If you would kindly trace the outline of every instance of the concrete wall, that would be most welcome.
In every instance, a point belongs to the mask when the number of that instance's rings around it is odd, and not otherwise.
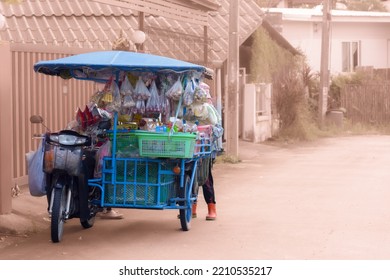
[[[272,135],[272,129],[271,102],[271,84],[246,84],[244,92],[243,117],[243,140],[249,141],[257,143],[262,142],[273,136]]]
[[[330,60],[330,69],[332,73],[339,73],[342,69],[342,42],[347,42],[356,41],[361,42],[361,66],[372,66],[375,68],[386,68],[390,67],[388,59],[389,50],[388,41],[390,38],[390,23],[348,22],[332,22]],[[282,35],[295,47],[300,49],[307,56],[307,60],[313,71],[319,71],[321,63],[321,22],[305,21],[285,21],[283,24],[283,30]]]
[[[11,188],[13,187],[12,166],[13,137],[12,122],[12,105],[11,107],[12,100],[10,94],[12,87],[10,81],[12,81],[12,62],[10,49],[10,45],[6,42],[0,41],[0,59],[1,63],[0,72],[0,214],[7,214],[11,212]]]

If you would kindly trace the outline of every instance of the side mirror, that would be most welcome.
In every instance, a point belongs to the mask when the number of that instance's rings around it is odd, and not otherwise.
[[[43,122],[44,121],[42,116],[36,115],[32,115],[30,118],[30,122],[36,124],[42,124]]]

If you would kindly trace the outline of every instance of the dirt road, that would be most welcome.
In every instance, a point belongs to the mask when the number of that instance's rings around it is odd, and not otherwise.
[[[271,259],[275,260],[316,259],[322,260],[363,259],[369,260],[390,259],[390,136],[369,135],[323,139],[307,144],[285,147],[240,142],[240,157],[243,161],[238,164],[217,163],[214,170],[216,184],[218,220],[214,222],[205,221],[206,207],[201,197],[197,219],[193,219],[191,231],[185,232],[181,231],[176,211],[170,210],[159,211],[120,209],[125,215],[124,220],[107,220],[97,219],[93,228],[84,231],[76,219],[66,223],[63,241],[57,245],[50,242],[49,224],[45,215],[45,200],[32,198],[25,192],[13,202],[21,209],[25,199],[25,211],[33,211],[31,219],[36,219],[37,232],[26,238],[19,238],[15,243],[0,249],[0,259],[91,259],[182,259],[186,260],[203,259]]]

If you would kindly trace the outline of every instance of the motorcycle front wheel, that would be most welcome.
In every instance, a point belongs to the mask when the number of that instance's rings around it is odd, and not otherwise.
[[[52,195],[54,195],[52,208],[51,221],[51,238],[53,243],[57,243],[61,241],[63,233],[64,225],[65,221],[66,201],[66,187],[64,186],[61,188],[54,188],[53,191]]]

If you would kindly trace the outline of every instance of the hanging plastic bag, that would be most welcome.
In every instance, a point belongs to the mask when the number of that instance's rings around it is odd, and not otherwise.
[[[158,93],[157,87],[155,81],[153,80],[151,84],[150,91],[151,96],[150,97],[147,101],[145,108],[146,112],[156,113],[161,111],[160,101],[160,97]]]
[[[183,104],[184,106],[188,106],[192,104],[194,100],[194,97],[195,83],[193,79],[187,79],[187,83],[184,91],[183,98]]]
[[[76,114],[76,120],[78,123],[80,128],[84,131],[87,127],[87,120],[86,115],[82,112],[80,108],[78,108],[78,110]]]
[[[121,108],[122,102],[120,94],[119,88],[116,82],[112,82],[110,91],[112,94],[112,102],[107,105],[105,109],[110,112],[119,112]]]
[[[135,106],[135,103],[132,96],[134,95],[134,89],[129,80],[127,75],[125,75],[124,80],[121,85],[120,92],[121,96],[123,97],[122,108],[123,109],[127,110]]]
[[[161,94],[160,98],[161,110],[161,120],[163,123],[167,123],[168,122],[171,115],[171,109],[170,100],[164,95],[166,94]]]
[[[101,96],[99,107],[105,108],[105,106],[113,101],[113,94],[111,89],[112,87],[113,81],[113,77],[109,77],[111,78],[107,81],[103,90],[102,97]]]
[[[206,106],[202,106],[205,104],[195,103],[191,105],[192,109],[192,110],[196,119],[200,120],[198,121],[203,121],[207,120],[209,114],[208,110]]]
[[[136,86],[134,90],[134,98],[136,101],[141,100],[147,100],[151,95],[143,80],[141,76],[138,79]]]
[[[203,103],[207,101],[207,92],[204,90],[205,89],[199,86],[196,86],[194,92],[194,102],[199,103]]]
[[[126,94],[123,99],[123,101],[122,108],[127,109],[129,109],[135,106],[135,103],[131,95],[130,94]]]
[[[180,100],[181,96],[183,93],[183,88],[180,77],[178,77],[177,81],[173,84],[171,88],[166,92],[166,96],[171,99],[176,101]]]
[[[111,156],[111,150],[112,144],[110,140],[107,140],[99,149],[96,153],[96,163],[94,172],[94,176],[95,178],[99,178],[102,176],[102,172],[103,162],[104,157],[107,157]]]
[[[135,110],[132,112],[135,113],[144,114],[145,112],[145,101],[143,100],[137,100],[136,103]]]
[[[33,196],[38,196],[38,197],[46,195],[46,175],[43,171],[43,167],[44,151],[42,145],[43,139],[38,148],[35,152],[30,152],[26,154],[26,158],[28,169],[28,181],[30,193]]]
[[[212,105],[208,103],[204,103],[203,106],[207,108],[208,115],[207,118],[208,123],[212,125],[216,125],[218,122],[218,118],[217,114],[218,114],[216,110],[215,111]]]
[[[131,95],[135,94],[134,93],[134,89],[129,80],[127,75],[126,74],[120,88],[120,92],[122,96]]]
[[[98,107],[101,103],[101,101],[104,95],[104,92],[102,91],[97,91],[97,92],[93,94],[90,98],[89,103],[92,104],[96,104]]]

